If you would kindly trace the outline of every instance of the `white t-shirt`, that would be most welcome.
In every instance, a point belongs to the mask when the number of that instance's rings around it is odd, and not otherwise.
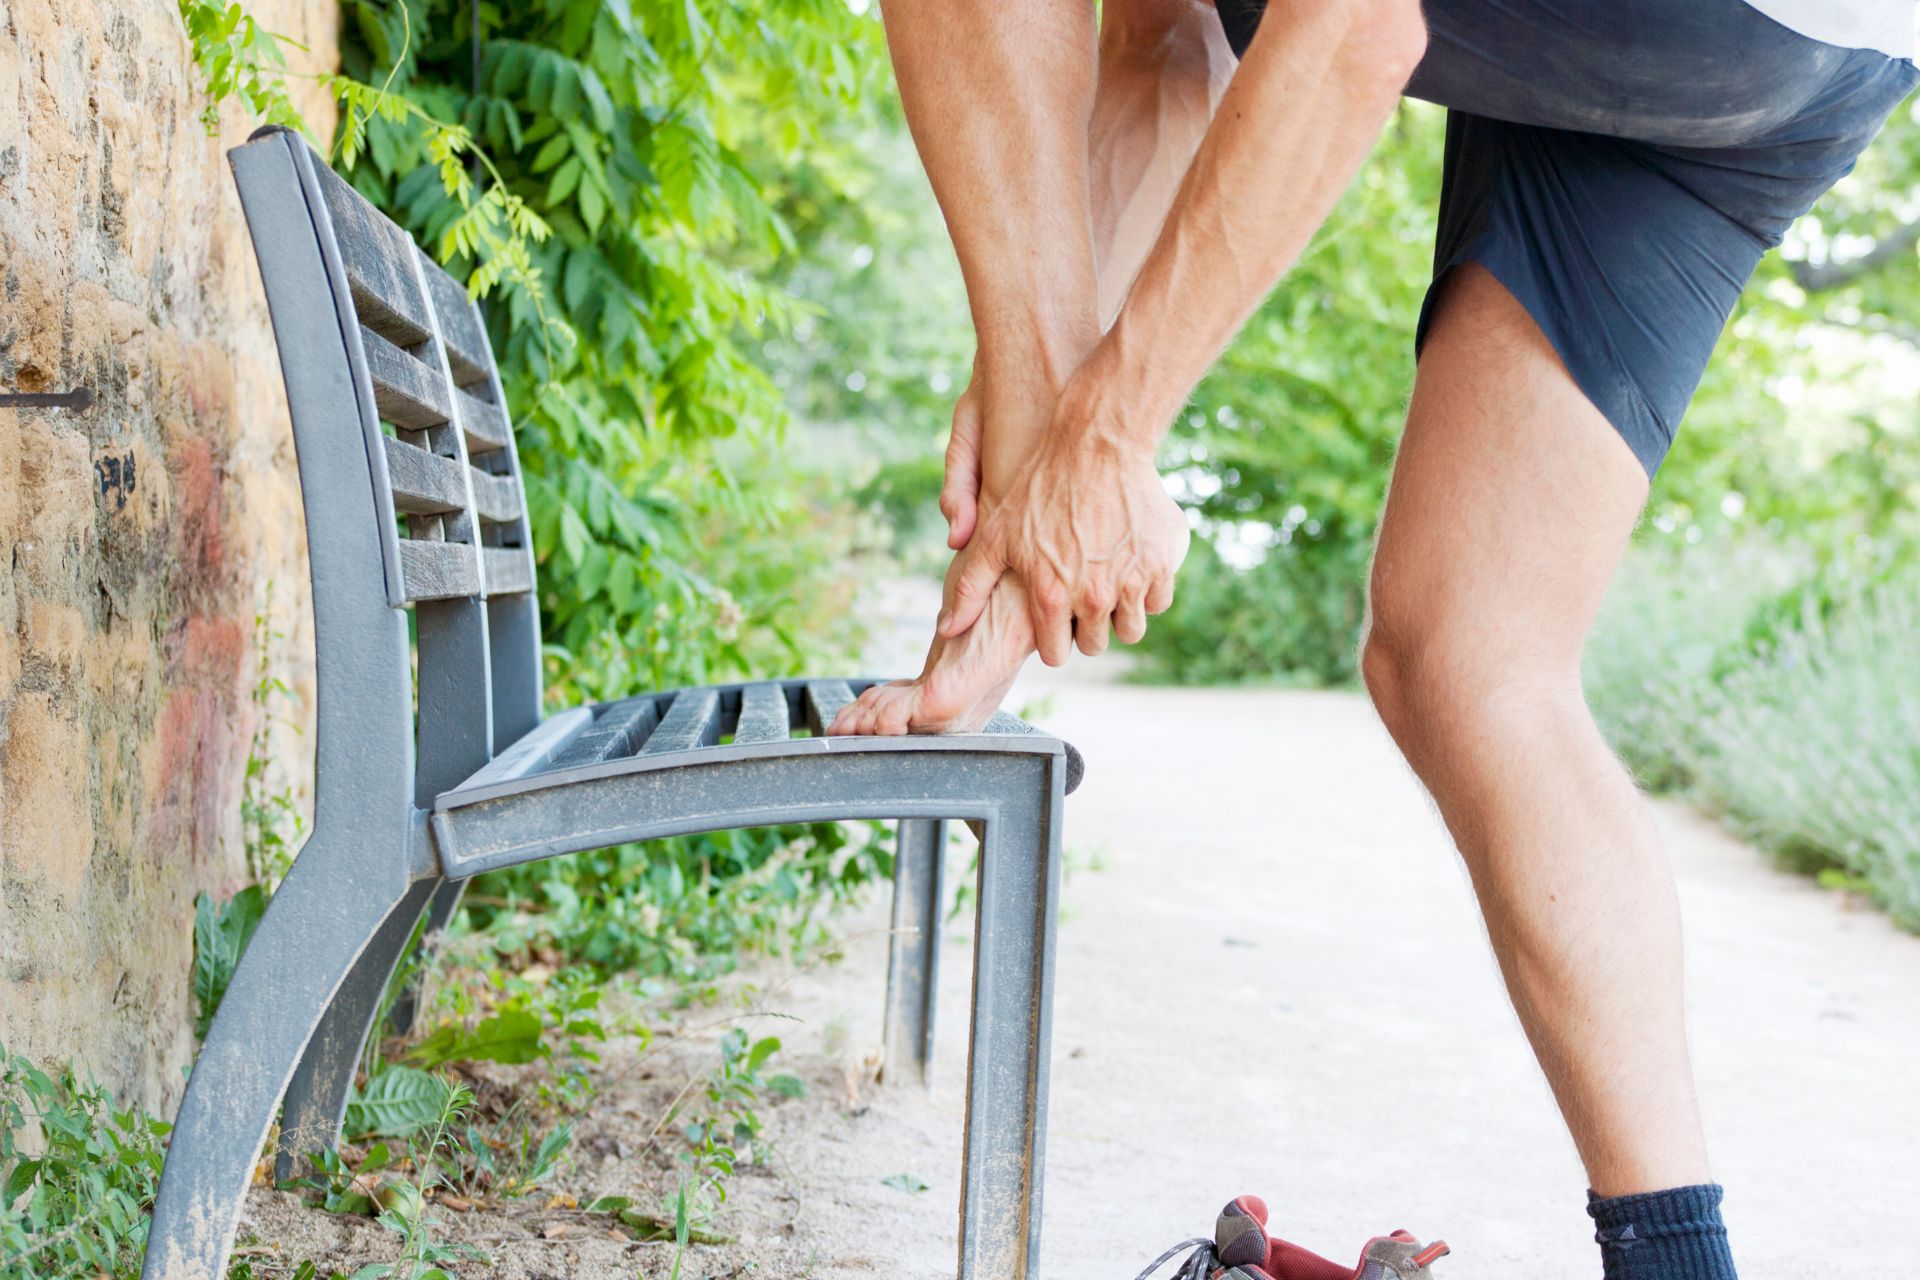
[[[1920,0],[1746,0],[1753,7],[1784,26],[1818,41],[1846,48],[1874,49],[1896,58],[1913,59],[1920,44]]]

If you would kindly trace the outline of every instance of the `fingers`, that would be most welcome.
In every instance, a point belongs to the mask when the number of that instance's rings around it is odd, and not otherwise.
[[[972,626],[984,610],[996,584],[1005,571],[1005,563],[987,544],[960,552],[960,568],[952,589],[952,602],[943,610],[936,629],[939,635],[949,639],[961,635]]]
[[[949,525],[948,547],[958,550],[966,546],[976,528],[981,477],[981,452],[982,420],[971,385],[955,405],[945,463],[944,481],[939,506]]]
[[[1146,592],[1137,590],[1123,592],[1113,615],[1113,631],[1122,644],[1131,645],[1139,643],[1146,631]]]
[[[842,705],[826,729],[829,736],[839,736],[853,734],[860,716],[860,700]]]
[[[1074,613],[1074,639],[1081,652],[1090,657],[1097,657],[1107,649],[1111,631],[1110,620],[1117,602],[1107,593],[1095,591],[1084,594],[1076,606]]]
[[[1155,581],[1146,592],[1144,599],[1144,612],[1149,615],[1158,615],[1167,611],[1171,606],[1174,596],[1173,578],[1170,574]]]
[[[1057,578],[1039,583],[1029,583],[1029,608],[1036,648],[1046,666],[1057,667],[1065,663],[1073,647],[1074,614],[1065,589]]]

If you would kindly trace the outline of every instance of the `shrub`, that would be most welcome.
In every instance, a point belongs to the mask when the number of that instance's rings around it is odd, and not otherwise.
[[[1645,784],[1679,792],[1723,816],[1733,828],[1800,870],[1833,870],[1883,904],[1900,924],[1920,931],[1920,684],[1910,654],[1920,620],[1920,574],[1901,553],[1853,549],[1835,555],[1750,539],[1670,549],[1657,544],[1635,551],[1603,611],[1585,662],[1587,692],[1601,729]]]
[[[1142,680],[1191,685],[1263,682],[1321,685],[1347,685],[1355,679],[1357,643],[1363,612],[1368,543],[1338,534],[1318,541],[1304,539],[1272,548],[1255,566],[1242,570],[1227,563],[1209,541],[1196,540],[1181,574],[1173,608],[1153,621],[1132,675]]]
[[[1828,614],[1809,608],[1796,624],[1779,628],[1776,640],[1721,676],[1701,723],[1691,762],[1696,796],[1727,815],[1740,831],[1799,865],[1835,864],[1855,878],[1907,928],[1920,930],[1920,680],[1913,665],[1913,638],[1920,633],[1920,574],[1910,573],[1884,580]]]
[[[1670,538],[1645,543],[1629,554],[1605,602],[1587,647],[1583,672],[1587,695],[1601,729],[1641,783],[1657,791],[1676,790],[1689,782],[1694,740],[1717,674],[1729,659],[1751,653],[1744,636],[1757,610],[1806,578],[1812,563],[1770,544],[1717,541],[1703,545]]]

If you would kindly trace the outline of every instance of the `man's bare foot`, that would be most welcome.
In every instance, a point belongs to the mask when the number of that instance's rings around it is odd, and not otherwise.
[[[1017,578],[1010,574],[1001,579],[979,620],[966,632],[950,640],[935,636],[919,678],[873,686],[839,712],[828,730],[830,735],[889,735],[975,732],[985,725],[1006,695],[1034,644],[1025,589]]]

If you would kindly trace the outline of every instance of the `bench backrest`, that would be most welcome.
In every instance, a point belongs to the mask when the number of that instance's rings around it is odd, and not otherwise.
[[[264,129],[231,156],[274,323],[299,461],[314,591],[320,694],[320,789],[326,801],[328,758],[356,748],[404,769],[416,804],[456,784],[540,721],[540,655],[533,552],[512,425],[482,319],[463,288],[345,182],[295,132]],[[413,610],[417,667],[410,672],[405,616]]]

